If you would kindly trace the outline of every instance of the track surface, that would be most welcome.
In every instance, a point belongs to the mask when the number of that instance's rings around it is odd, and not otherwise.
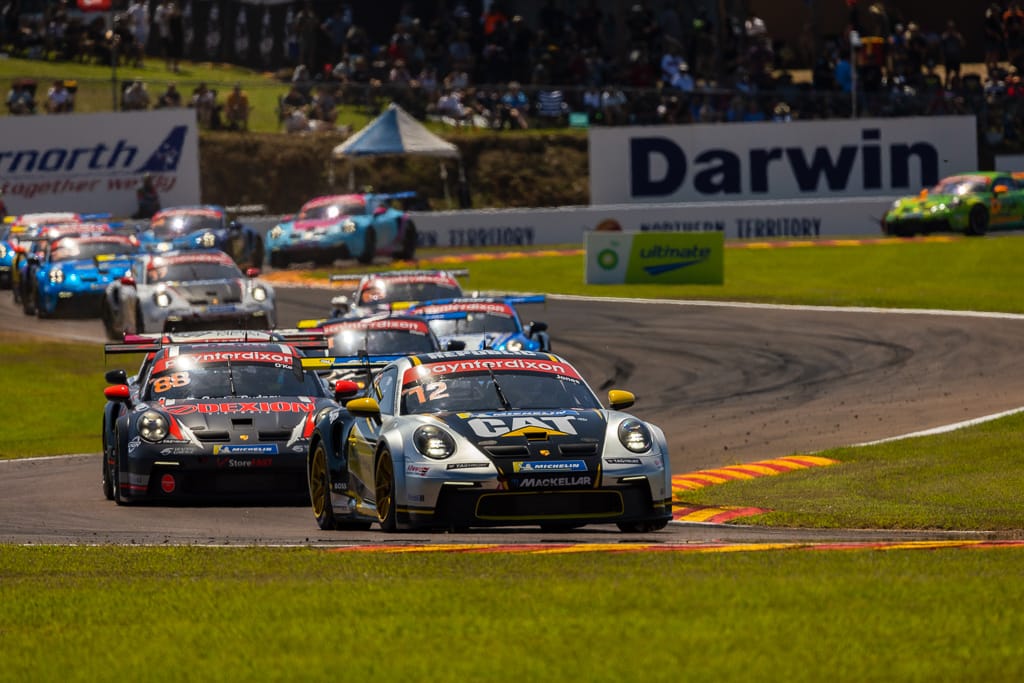
[[[679,473],[887,438],[1023,406],[1024,366],[1019,361],[1018,341],[1024,337],[1024,318],[769,308],[744,306],[648,304],[550,299],[546,305],[523,306],[522,317],[550,323],[553,349],[575,363],[600,395],[608,388],[628,388],[639,396],[633,412],[662,426],[669,439],[674,472]],[[829,541],[979,537],[973,534],[773,530],[674,523],[655,535],[620,534],[614,527],[589,527],[574,533],[542,534],[533,529],[456,534],[401,534],[321,532],[305,506],[119,507],[103,499],[99,485],[99,455],[0,462],[0,543],[143,543],[206,544],[493,543],[582,542]],[[23,315],[5,291],[0,294],[0,329],[36,333],[44,337],[102,341],[102,330],[97,320],[34,320]],[[328,307],[328,291],[278,286],[280,324],[323,315]]]

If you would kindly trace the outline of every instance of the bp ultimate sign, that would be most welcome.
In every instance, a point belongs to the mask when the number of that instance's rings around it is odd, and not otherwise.
[[[146,173],[153,178],[163,206],[199,203],[198,135],[194,110],[186,109],[159,111],[61,115],[0,118],[0,185],[10,214],[58,211],[92,213],[105,212],[121,218],[137,211],[136,191]]]
[[[731,123],[633,127],[594,127],[589,130],[589,168],[592,205],[716,201],[735,199],[756,200],[821,199],[835,197],[906,195],[935,184],[941,177],[972,170],[977,166],[976,127],[974,116],[913,117],[909,118],[749,123]]]
[[[724,237],[722,232],[687,234],[671,232],[659,233],[633,233],[595,230],[585,233],[585,284],[643,283],[648,284],[703,284],[720,285],[724,283]]]

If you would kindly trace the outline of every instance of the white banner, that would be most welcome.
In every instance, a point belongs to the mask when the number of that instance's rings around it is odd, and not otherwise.
[[[912,194],[948,175],[974,170],[978,163],[975,117],[971,116],[926,117],[749,123],[730,123],[632,127],[593,127],[589,129],[589,167],[591,203],[595,205],[743,200],[768,200],[863,196],[888,196]]]
[[[581,244],[587,231],[614,226],[629,232],[678,232],[682,233],[723,232],[726,239],[755,240],[778,238],[799,240],[851,236],[881,236],[880,221],[896,197],[859,197],[835,200],[747,201],[638,206],[632,205],[566,207],[540,209],[483,210],[413,213],[421,247],[464,247],[497,246],[513,248],[534,245]]]
[[[72,211],[83,213],[109,213],[117,217],[131,216],[137,209],[136,190],[146,172],[152,176],[163,207],[200,202],[198,131],[194,111],[189,108],[142,112],[10,116],[0,117],[0,186],[9,213],[16,215],[35,212]]]

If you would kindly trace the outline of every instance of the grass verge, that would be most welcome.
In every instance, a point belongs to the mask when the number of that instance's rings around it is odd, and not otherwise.
[[[841,246],[813,245],[759,250],[740,244],[724,251],[725,284],[719,285],[630,284],[614,285],[585,285],[583,255],[536,257],[526,250],[521,258],[464,259],[454,254],[448,262],[442,254],[425,251],[423,267],[469,268],[470,276],[462,282],[466,289],[539,292],[592,296],[708,300],[730,300],[762,303],[992,311],[1024,313],[1024,300],[1019,295],[1019,264],[1024,262],[1024,235],[1003,235],[984,238],[934,242],[917,239],[891,239],[872,244]],[[307,277],[327,283],[328,271],[312,271]],[[353,267],[349,270],[364,271],[366,267]],[[406,262],[393,267],[410,267]]]
[[[341,554],[309,549],[5,547],[0,555],[0,642],[4,655],[3,680],[291,680],[296,676],[323,681],[343,673],[350,679],[451,681],[646,680],[719,680],[816,682],[825,676],[837,681],[950,680],[1019,680],[1024,668],[1015,646],[1024,618],[1019,609],[1024,549],[818,552],[799,550],[728,553],[587,553],[584,562],[579,554]]]

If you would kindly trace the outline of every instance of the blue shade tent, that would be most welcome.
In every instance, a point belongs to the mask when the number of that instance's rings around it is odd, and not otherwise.
[[[461,158],[457,146],[432,133],[411,115],[395,103],[391,103],[384,112],[351,137],[333,149],[333,156],[337,159],[349,157],[358,157],[388,155],[416,155],[443,158]],[[447,170],[442,160],[440,174],[445,183],[445,195],[448,200]],[[350,190],[355,188],[354,169],[350,169],[349,182]],[[459,170],[460,182],[464,182],[464,172],[460,159]]]

